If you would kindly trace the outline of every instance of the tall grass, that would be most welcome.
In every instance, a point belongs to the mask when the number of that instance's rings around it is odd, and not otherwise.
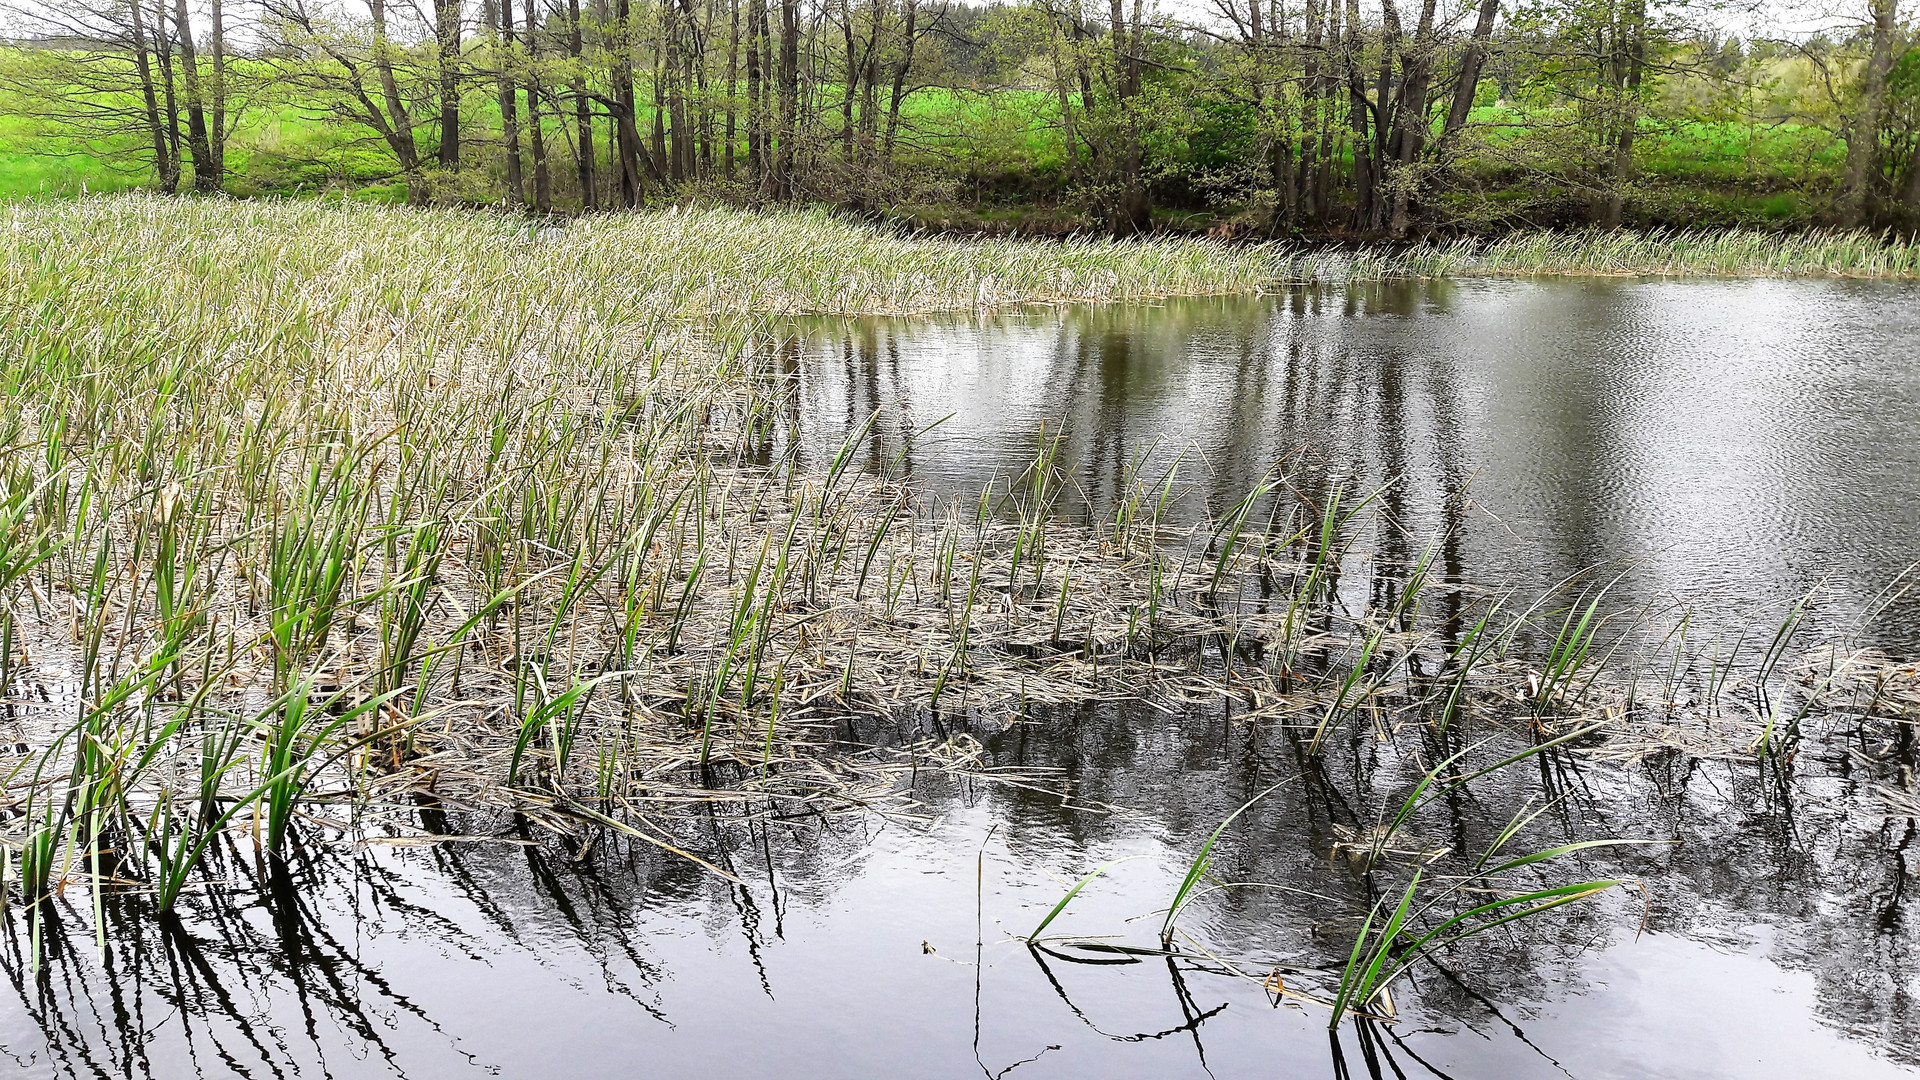
[[[76,690],[76,711],[23,726],[35,752],[4,780],[18,813],[0,836],[19,855],[21,895],[36,902],[79,880],[145,879],[170,909],[220,835],[248,832],[265,855],[284,854],[301,819],[328,820],[323,807],[449,784],[477,803],[644,809],[663,789],[738,786],[805,803],[863,792],[861,775],[823,764],[813,722],[823,700],[940,709],[943,687],[976,705],[993,679],[977,660],[1000,640],[994,586],[1097,639],[1126,602],[1099,587],[1129,577],[1127,559],[1053,520],[1055,470],[1038,461],[1020,527],[1002,526],[985,491],[972,519],[932,516],[886,477],[854,467],[869,432],[856,432],[825,476],[743,464],[753,433],[771,428],[784,391],[765,369],[776,348],[769,313],[893,310],[1247,290],[1269,278],[1270,251],[1203,241],[984,243],[897,235],[816,213],[680,211],[592,219],[542,231],[501,216],[335,204],[169,200],[135,195],[5,207],[0,253],[0,684],[19,674]]]
[[[1920,244],[1893,235],[1854,230],[1778,232],[1738,229],[1716,230],[1662,229],[1647,231],[1587,230],[1510,232],[1489,240],[1470,239],[1390,251],[1367,251],[1355,261],[1355,277],[1525,276],[1540,275],[1598,276],[1820,276],[1899,278],[1920,277]]]

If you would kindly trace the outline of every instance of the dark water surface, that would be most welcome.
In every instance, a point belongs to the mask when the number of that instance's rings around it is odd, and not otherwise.
[[[1486,938],[1398,988],[1399,1022],[1367,1042],[1351,1027],[1330,1044],[1324,1010],[1271,996],[1268,988],[1321,989],[1368,900],[1334,848],[1343,828],[1378,818],[1431,763],[1478,737],[1470,731],[1385,738],[1356,724],[1316,772],[1222,704],[1060,709],[975,735],[991,763],[1057,771],[1044,790],[921,774],[919,816],[751,821],[694,807],[676,834],[739,878],[737,885],[642,844],[556,840],[493,818],[431,822],[468,839],[433,844],[345,843],[314,852],[280,878],[227,857],[228,885],[164,923],[137,894],[110,897],[102,953],[85,892],[63,900],[35,975],[19,910],[0,946],[0,1076],[1039,1077],[1869,1078],[1920,1075],[1920,929],[1912,819],[1891,815],[1883,789],[1909,783],[1916,748],[1895,730],[1814,731],[1783,784],[1762,778],[1751,762],[1654,755],[1621,766],[1556,755],[1505,772],[1419,819],[1411,842],[1476,851],[1527,801],[1556,800],[1535,826],[1534,847],[1603,835],[1664,841],[1583,855],[1564,874],[1632,877],[1642,886]],[[1843,627],[1920,552],[1920,289],[1866,283],[1444,283],[977,319],[860,322],[822,329],[795,349],[796,410],[782,438],[816,464],[876,407],[883,408],[876,464],[901,456],[928,491],[966,496],[988,477],[1021,470],[1045,431],[1062,433],[1089,511],[1102,511],[1129,462],[1189,451],[1194,503],[1231,506],[1271,462],[1298,449],[1390,490],[1377,548],[1416,550],[1449,526],[1448,574],[1530,589],[1593,563],[1626,562],[1633,591],[1683,597],[1722,621],[1827,581],[1826,620]],[[1083,891],[1053,929],[1147,946],[1194,850],[1237,805],[1280,783],[1224,833],[1217,874],[1269,886],[1208,894],[1182,920],[1189,959],[1031,950],[1017,942],[1083,873],[1130,855]],[[1895,606],[1871,632],[1893,648],[1915,642],[1913,608]]]

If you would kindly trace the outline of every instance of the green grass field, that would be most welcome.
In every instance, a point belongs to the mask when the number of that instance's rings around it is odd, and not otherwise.
[[[228,139],[226,190],[240,196],[310,194],[329,190],[377,199],[402,200],[405,188],[394,180],[395,165],[387,148],[372,131],[326,121],[311,104],[283,95],[256,97]],[[990,175],[1058,172],[1066,153],[1057,127],[1057,103],[1050,94],[1028,90],[956,90],[934,87],[912,92],[903,102],[897,153],[907,163]],[[63,196],[152,186],[158,181],[142,140],[126,135],[87,140],[24,116],[33,104],[0,97],[0,198]],[[488,95],[475,93],[462,102],[463,136],[471,145],[470,154],[498,157],[501,125],[498,103]],[[548,145],[564,160],[572,151],[571,118],[545,116]],[[423,154],[434,153],[438,129],[428,122],[416,130]],[[0,67],[33,63],[33,54],[0,48]],[[830,114],[838,112],[835,85],[817,88],[818,99]],[[642,133],[652,130],[653,110],[644,105],[651,93],[642,85]],[[741,125],[739,155],[745,157],[745,124]]]
[[[149,169],[131,173],[114,168],[109,159],[81,146],[39,134],[17,117],[0,115],[0,199],[76,196],[83,193],[115,191],[141,186],[152,179]]]
[[[1056,97],[1040,90],[924,88],[906,97],[895,158],[923,183],[895,195],[899,215],[918,223],[1003,231],[1057,231],[1079,227],[1070,211],[1062,218],[1067,157]],[[1799,124],[1759,125],[1728,121],[1669,123],[1648,119],[1637,144],[1639,175],[1632,201],[1641,224],[1789,225],[1813,222],[1842,165],[1845,147],[1827,129]],[[371,201],[402,201],[405,193],[388,149],[371,131],[323,119],[314,103],[258,91],[228,141],[226,191],[237,196],[340,194]],[[1473,147],[1459,166],[1481,181],[1456,194],[1437,194],[1430,205],[1457,225],[1489,227],[1560,220],[1576,210],[1582,195],[1541,182],[1543,155],[1578,156],[1592,151],[1564,111],[1488,103],[1474,109]],[[144,149],[131,134],[88,141],[23,116],[29,103],[0,96],[0,199],[37,199],[150,187],[157,182]],[[1254,136],[1251,116],[1223,113],[1189,133],[1167,133],[1156,149],[1174,180],[1162,210],[1169,214],[1232,215],[1236,207],[1200,199],[1192,178],[1247,150]],[[490,202],[501,190],[498,107],[489,94],[475,93],[462,105],[468,168],[436,193],[458,199]],[[548,145],[555,151],[556,194],[563,203],[571,197],[569,121],[547,116]],[[826,138],[838,132],[838,89],[829,83],[814,90]],[[0,68],[36,63],[33,53],[0,48]],[[438,130],[427,122],[417,129],[423,154],[432,154]],[[643,133],[653,128],[650,110],[640,118]]]

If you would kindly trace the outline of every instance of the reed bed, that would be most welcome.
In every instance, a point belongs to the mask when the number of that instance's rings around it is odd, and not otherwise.
[[[0,777],[0,903],[112,888],[147,893],[163,915],[209,879],[208,861],[401,828],[395,807],[512,812],[560,831],[611,830],[726,874],[675,832],[690,807],[727,802],[765,814],[912,813],[914,774],[930,768],[1023,785],[1037,778],[987,767],[973,733],[1024,721],[1035,707],[1100,699],[1220,700],[1314,761],[1334,739],[1485,721],[1539,745],[1578,736],[1580,752],[1631,759],[1682,738],[1720,738],[1735,699],[1763,705],[1764,726],[1731,753],[1787,761],[1813,708],[1873,714],[1857,697],[1765,698],[1799,622],[1792,614],[1753,670],[1696,663],[1682,637],[1658,694],[1624,666],[1604,588],[1523,606],[1433,575],[1424,557],[1356,607],[1339,587],[1371,498],[1279,462],[1237,505],[1183,530],[1168,525],[1173,476],[1136,476],[1108,519],[1078,523],[1060,512],[1071,479],[1042,445],[1029,468],[961,501],[928,503],[888,467],[861,469],[871,422],[817,472],[796,465],[775,313],[897,309],[1255,289],[1276,251],[1200,242],[985,244],[888,236],[821,216],[699,211],[598,219],[548,231],[496,216],[310,203],[242,203],[123,197],[9,208],[0,273],[0,689],[14,761]],[[1357,991],[1363,1005],[1393,972],[1380,959]],[[851,740],[855,717],[891,732],[879,745]]]
[[[1491,240],[1467,239],[1394,251],[1369,250],[1356,257],[1353,274],[1361,278],[1472,276],[1824,277],[1905,278],[1920,276],[1920,245],[1897,236],[1858,230],[1816,230],[1792,233],[1749,230],[1661,230],[1642,232],[1619,230],[1528,231],[1508,233]]]
[[[716,208],[685,208],[635,216],[593,219],[585,225],[588,233],[610,232],[607,271],[668,283],[687,275],[707,275],[713,285],[695,295],[710,308],[750,314],[894,314],[1029,302],[1109,301],[1170,296],[1253,292],[1275,281],[1277,246],[1235,244],[1201,238],[1153,238],[1123,241],[1084,236],[1054,242],[896,234],[817,211],[753,211]],[[667,285],[670,296],[683,286]]]
[[[886,810],[900,801],[889,770],[975,764],[964,733],[903,737],[887,750],[841,746],[837,724],[851,713],[1011,716],[1027,704],[1101,693],[1102,655],[1140,626],[1195,624],[1201,577],[1162,583],[1156,539],[1051,529],[1048,469],[1014,499],[1029,515],[1010,524],[991,490],[973,507],[923,508],[892,480],[851,469],[857,438],[824,475],[801,475],[789,461],[752,466],[784,399],[764,314],[1134,296],[1249,287],[1261,255],[1210,243],[976,245],[893,237],[819,216],[677,211],[531,229],[505,217],[312,203],[193,202],[132,196],[10,208],[1,271],[0,680],[20,757],[9,773],[0,894],[38,900],[78,880],[127,882],[172,909],[211,853],[245,835],[266,856],[280,856],[317,817],[340,827],[404,796],[448,807],[506,807],[557,827],[614,827],[680,852],[661,822],[690,800],[736,799],[784,811]]]

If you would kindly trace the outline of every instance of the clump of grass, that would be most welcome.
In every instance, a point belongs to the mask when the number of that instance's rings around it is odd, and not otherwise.
[[[1189,238],[1157,238],[1129,241],[1083,236],[1055,242],[897,234],[819,211],[750,211],[705,207],[593,220],[585,229],[627,238],[614,269],[628,275],[669,279],[707,275],[713,287],[698,294],[698,302],[747,314],[896,313],[1032,302],[1097,301],[1255,291],[1284,277],[1279,246]]]
[[[1423,960],[1482,933],[1541,916],[1560,907],[1590,899],[1629,882],[1618,878],[1515,885],[1519,871],[1533,874],[1574,853],[1649,842],[1606,838],[1569,841],[1512,857],[1504,853],[1549,808],[1530,801],[1492,837],[1480,854],[1447,876],[1433,872],[1432,862],[1450,854],[1446,849],[1414,854],[1407,867],[1391,866],[1388,858],[1406,827],[1427,807],[1511,766],[1594,735],[1599,725],[1590,725],[1512,753],[1478,769],[1466,770],[1462,763],[1487,743],[1476,743],[1445,758],[1425,772],[1402,799],[1367,832],[1365,844],[1346,845],[1348,862],[1374,899],[1366,906],[1344,960],[1324,980],[1324,996],[1292,990],[1293,995],[1328,1007],[1330,1028],[1338,1029],[1348,1018],[1393,1020],[1392,986]],[[1218,880],[1212,871],[1222,837],[1233,823],[1281,787],[1285,780],[1253,796],[1224,817],[1188,863],[1161,922],[1157,949],[1128,946],[1102,939],[1060,938],[1058,944],[1115,955],[1188,955],[1175,941],[1181,914],[1204,895],[1235,889],[1269,888],[1330,902],[1330,897],[1283,885]],[[1044,948],[1042,936],[1081,892],[1119,863],[1147,856],[1135,855],[1103,864],[1074,883],[1024,939],[1031,947]],[[1211,969],[1239,970],[1190,937],[1195,959],[1207,960]]]
[[[1600,848],[1651,842],[1605,838],[1559,844],[1491,864],[1545,809],[1523,808],[1488,844],[1466,873],[1447,879],[1430,876],[1424,866],[1412,867],[1403,888],[1384,890],[1361,921],[1332,997],[1329,1027],[1337,1028],[1349,1014],[1392,1017],[1390,987],[1420,961],[1443,949],[1496,928],[1539,916],[1558,907],[1590,899],[1629,882],[1623,879],[1602,879],[1536,887],[1511,888],[1506,876],[1522,869],[1542,867],[1570,854]],[[1370,831],[1371,842],[1357,854],[1367,876],[1376,874],[1390,841],[1425,805],[1488,775],[1595,732],[1592,726],[1530,747],[1463,776],[1449,774],[1477,746],[1460,751],[1428,770],[1397,808],[1392,818]]]

